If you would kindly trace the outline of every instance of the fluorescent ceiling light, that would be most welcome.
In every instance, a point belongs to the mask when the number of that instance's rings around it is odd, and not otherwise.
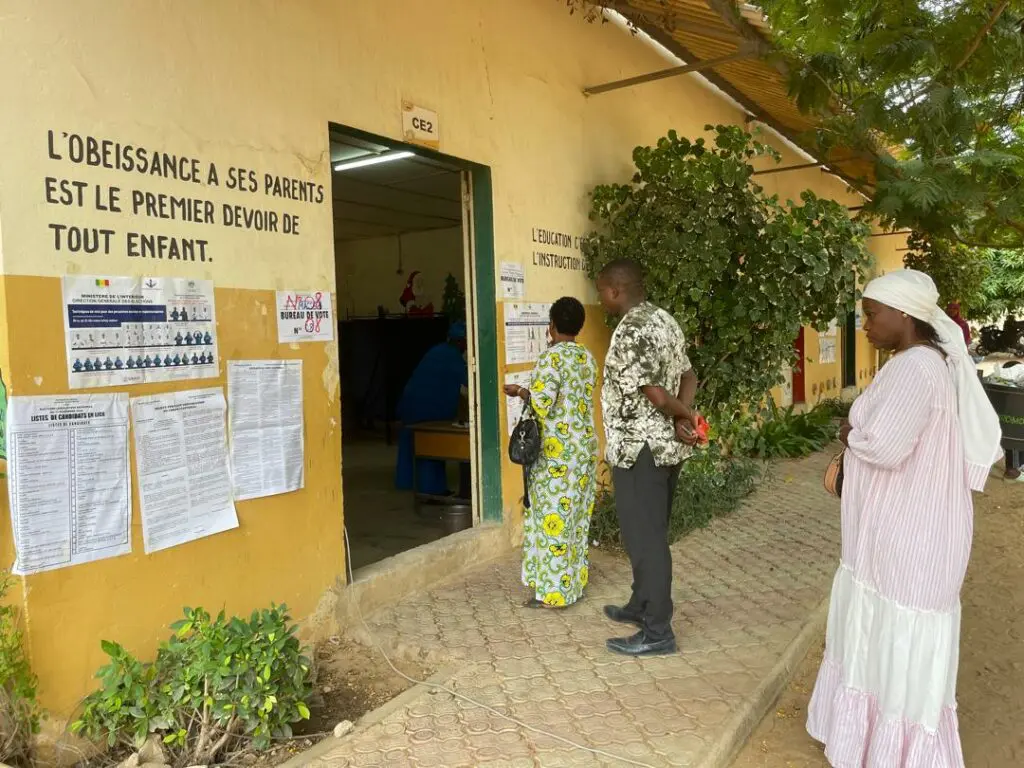
[[[339,163],[333,166],[334,171],[343,171],[409,158],[414,156],[414,152],[404,151],[376,155],[348,162]]]

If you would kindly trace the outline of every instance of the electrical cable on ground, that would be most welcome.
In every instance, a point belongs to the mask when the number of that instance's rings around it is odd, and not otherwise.
[[[434,691],[441,691],[470,704],[513,724],[526,731],[553,739],[571,748],[641,768],[656,768],[649,764],[640,762],[578,743],[523,722],[440,684],[416,679],[398,669],[376,639],[362,613],[357,600],[353,600],[357,616],[374,648],[380,653],[389,667],[399,676],[413,685],[422,686]],[[348,530],[344,526],[346,564],[348,575],[348,585],[352,585],[354,581]]]

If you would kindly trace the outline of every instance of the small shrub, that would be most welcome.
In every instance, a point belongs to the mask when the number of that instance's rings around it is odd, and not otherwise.
[[[601,546],[612,547],[622,547],[621,533],[616,510],[613,490],[610,486],[606,485],[600,488],[596,499],[594,512],[591,518],[589,534],[591,541],[596,542]]]
[[[815,410],[822,410],[828,413],[832,419],[844,419],[848,417],[852,406],[854,402],[836,398],[821,400],[815,407]]]
[[[102,687],[87,697],[80,718],[71,725],[72,732],[121,751],[138,749],[152,734],[160,737],[174,765],[208,764],[244,745],[264,751],[274,738],[291,738],[292,724],[311,716],[306,702],[311,694],[310,660],[304,655],[285,605],[253,612],[248,620],[220,614],[214,619],[202,608],[185,608],[183,619],[171,626],[175,634],[159,648],[155,662],[141,662],[117,643],[103,642],[103,649],[111,661],[97,672]]]
[[[835,439],[837,432],[831,411],[827,409],[818,408],[802,413],[796,413],[793,406],[783,409],[779,408],[770,400],[766,417],[758,427],[751,455],[764,459],[804,457],[824,449]]]
[[[726,457],[734,456],[747,457],[754,455],[756,442],[759,426],[759,419],[757,413],[746,410],[740,411],[732,411],[724,408],[710,418],[711,429],[709,435],[710,440],[717,446],[721,454]]]
[[[673,543],[691,531],[704,527],[714,519],[734,512],[740,504],[755,488],[762,475],[762,470],[758,463],[747,458],[728,458],[723,456],[717,445],[713,444],[699,452],[684,464],[673,505],[669,527],[669,540]],[[599,494],[591,522],[590,538],[605,546],[622,546],[621,535],[612,488],[606,488]]]
[[[712,446],[700,452],[684,466],[677,491],[670,520],[670,543],[693,531],[705,527],[714,519],[731,514],[738,509],[743,500],[753,492],[763,475],[763,467],[756,462],[742,457],[723,459],[716,448]]]
[[[16,765],[31,763],[33,736],[39,731],[40,713],[36,699],[37,680],[32,672],[24,650],[24,640],[18,607],[8,604],[7,598],[12,582],[10,574],[4,571],[0,576],[0,761]]]

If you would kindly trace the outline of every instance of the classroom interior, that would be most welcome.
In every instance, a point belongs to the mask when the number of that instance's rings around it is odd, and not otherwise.
[[[437,360],[443,358],[446,371],[459,364],[448,348],[450,331],[465,323],[466,257],[462,170],[412,147],[387,145],[332,125],[330,134],[338,331],[342,408],[342,465],[344,520],[348,533],[352,569],[358,570],[472,525],[472,466],[469,434],[468,391],[460,390],[457,400],[450,400],[451,375],[436,377]],[[447,457],[443,472],[418,462],[414,480],[421,494],[409,488],[409,459],[405,458],[405,471],[398,471],[402,433],[413,454]],[[404,424],[398,414],[426,414],[424,399],[433,401],[436,393],[446,405],[432,407],[430,423]],[[448,418],[448,402],[456,409]],[[414,385],[409,383],[422,363]],[[438,347],[429,362],[423,359]]]

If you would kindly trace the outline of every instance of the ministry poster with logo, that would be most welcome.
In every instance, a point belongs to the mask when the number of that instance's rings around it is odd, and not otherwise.
[[[69,388],[76,389],[192,379],[214,378],[219,375],[213,281],[181,278],[81,276],[65,276],[63,280],[64,321]]]

